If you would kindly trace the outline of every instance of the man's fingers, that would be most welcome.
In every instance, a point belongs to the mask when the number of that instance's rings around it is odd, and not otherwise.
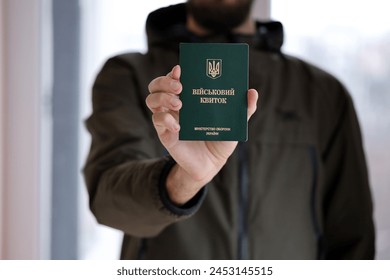
[[[166,75],[176,80],[179,80],[180,78],[181,73],[181,69],[179,65],[177,65],[173,67],[170,73],[169,73]]]
[[[179,80],[181,72],[180,66],[176,65],[166,76],[161,76],[156,78],[149,83],[148,88],[150,93],[145,100],[147,106],[153,113],[152,120],[160,139],[165,139],[163,142],[169,141],[167,139],[173,139],[177,138],[177,132],[181,129],[178,120],[179,115],[178,112],[182,105],[182,103],[178,96],[182,90],[182,86]]]
[[[177,119],[171,114],[169,113],[160,112],[159,113],[155,113],[152,117],[153,123],[159,135],[160,135],[166,132],[167,130],[171,132],[177,132],[180,130],[180,126]]]
[[[167,76],[162,76],[158,77],[151,81],[148,87],[150,93],[168,92],[169,93],[179,94],[182,90],[182,86],[179,80],[181,71],[179,66],[177,64]]]
[[[257,103],[259,95],[257,91],[254,89],[249,89],[248,92],[247,101],[248,99],[248,121],[250,118],[255,112],[257,108]]]
[[[163,112],[169,110],[178,111],[182,107],[182,103],[178,96],[173,94],[167,93],[155,93],[153,94],[149,94],[146,99],[146,104],[148,107],[153,113],[158,112]]]
[[[151,81],[148,87],[148,89],[151,94],[161,92],[169,92],[171,93],[178,94],[181,92],[182,88],[180,81],[170,78],[172,77],[164,76],[160,76],[162,77],[158,77]]]

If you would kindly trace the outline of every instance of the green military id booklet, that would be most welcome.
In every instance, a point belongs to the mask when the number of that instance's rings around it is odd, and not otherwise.
[[[181,129],[179,135],[180,140],[232,141],[247,141],[247,102],[248,80],[248,44],[198,43],[181,43],[180,48],[181,82],[184,87],[180,96],[183,104],[179,118]]]

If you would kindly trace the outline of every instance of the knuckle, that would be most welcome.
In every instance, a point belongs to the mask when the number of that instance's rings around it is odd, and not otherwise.
[[[171,120],[171,115],[169,113],[165,113],[161,115],[161,120],[164,124],[168,124]]]

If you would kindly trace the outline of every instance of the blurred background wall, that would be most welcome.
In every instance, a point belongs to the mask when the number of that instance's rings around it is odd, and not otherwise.
[[[183,1],[175,0],[147,0],[141,1],[112,0],[0,0],[0,259],[118,259],[122,233],[97,224],[88,209],[88,201],[81,171],[89,146],[89,137],[82,123],[91,111],[91,86],[98,71],[108,57],[127,51],[146,51],[146,40],[143,27],[147,14],[156,8]],[[305,59],[336,75],[348,88],[354,99],[363,133],[375,206],[375,219],[377,230],[377,259],[390,259],[390,223],[388,203],[390,199],[390,97],[390,30],[387,18],[385,1],[375,0],[317,0],[257,0],[254,11],[255,18],[264,19],[270,18],[281,21],[285,28],[285,52]]]
[[[45,87],[44,75],[48,69],[43,69],[50,55],[43,54],[46,48],[45,28],[47,22],[43,22],[44,18],[48,19],[51,11],[43,9],[49,1],[9,1],[1,0],[0,11],[0,53],[1,57],[0,70],[1,75],[0,86],[1,95],[0,116],[1,123],[0,140],[1,167],[0,176],[0,199],[0,225],[1,257],[13,259],[49,257],[49,246],[48,239],[50,228],[47,222],[50,216],[49,198],[50,186],[47,179],[50,175],[50,168],[45,169],[50,149],[46,144],[50,141],[50,135],[45,135],[48,118],[43,116],[43,103],[45,99],[44,95],[49,88]]]

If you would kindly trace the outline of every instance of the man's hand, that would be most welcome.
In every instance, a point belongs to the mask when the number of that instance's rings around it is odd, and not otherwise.
[[[207,183],[218,173],[234,150],[237,145],[237,141],[179,141],[179,111],[182,105],[179,95],[183,89],[179,79],[181,72],[180,66],[176,65],[167,76],[156,77],[149,85],[149,91],[150,93],[146,99],[146,103],[148,107],[153,113],[153,123],[161,142],[166,148],[177,164],[173,168],[168,176],[166,184],[168,193],[172,201],[178,205],[182,205],[188,201]],[[256,110],[256,106],[258,98],[257,90],[251,89],[248,92],[248,120]]]

